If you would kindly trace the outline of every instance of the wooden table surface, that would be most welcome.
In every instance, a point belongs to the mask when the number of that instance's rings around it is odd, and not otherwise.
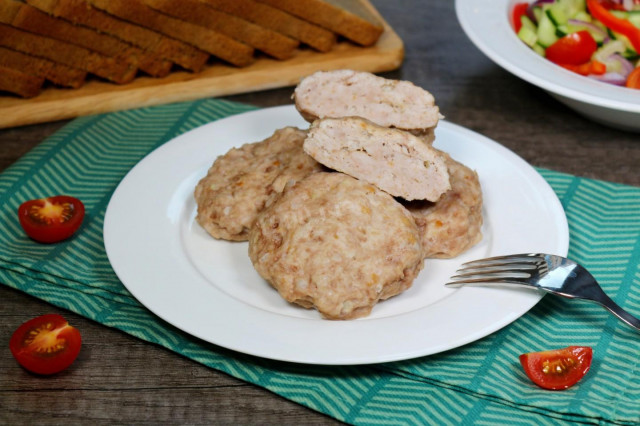
[[[90,423],[151,424],[331,424],[337,422],[255,386],[242,382],[161,348],[93,322],[4,286],[0,287],[0,424],[86,424]],[[640,186],[640,135],[604,127],[576,114],[541,90],[504,71],[484,56],[463,33],[456,19],[453,1],[373,0],[372,2],[405,42],[406,58],[401,69],[383,75],[389,78],[410,80],[432,92],[447,120],[469,128],[505,145],[533,165],[587,177]],[[22,370],[13,359],[8,349],[9,336],[17,326],[32,317],[46,313],[60,313],[81,330],[84,342],[80,356],[71,369],[50,378],[35,377]],[[0,130],[0,170],[4,169],[67,122],[50,123]],[[265,107],[290,103],[291,88],[229,97],[228,99]]]

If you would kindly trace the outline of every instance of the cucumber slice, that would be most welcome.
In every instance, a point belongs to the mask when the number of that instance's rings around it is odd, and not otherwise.
[[[545,13],[556,27],[567,24],[568,19],[566,12],[565,14],[565,9],[559,4],[552,4],[545,9]]]
[[[547,13],[543,13],[539,21],[537,33],[538,39],[538,43],[544,47],[548,47],[559,39],[556,35],[556,27],[553,23],[549,17]]]
[[[528,27],[523,25],[519,31],[517,35],[527,46],[532,47],[536,45],[538,37],[536,31],[535,31]]]
[[[583,0],[556,0],[556,4],[557,4],[563,8],[564,12],[568,18],[573,18],[578,19],[576,16],[579,14],[586,14],[586,2]]]
[[[559,38],[561,38],[567,35],[573,31],[571,31],[569,30],[569,26],[567,25],[561,25],[556,27],[556,36]]]
[[[573,15],[572,19],[574,19],[587,22],[591,22],[594,20],[593,19],[589,13],[581,11]]]
[[[546,53],[545,50],[545,48],[538,44],[536,44],[532,46],[533,51],[540,55],[540,56],[544,57]]]
[[[640,28],[640,11],[631,11],[629,12],[628,13],[628,19],[632,24],[638,28]]]
[[[535,32],[537,31],[537,27],[535,23],[529,18],[525,15],[521,16],[521,22],[523,27],[526,27],[530,29]]]
[[[540,22],[540,20],[543,14],[543,11],[541,6],[536,6],[532,8],[532,12],[535,18],[536,18],[536,22]]]

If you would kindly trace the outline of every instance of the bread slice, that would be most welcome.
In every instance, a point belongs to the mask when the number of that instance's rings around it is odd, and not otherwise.
[[[339,34],[354,42],[364,46],[374,45],[384,30],[382,24],[374,14],[359,1],[353,0],[255,0],[280,9]]]
[[[196,72],[201,71],[209,58],[209,54],[181,41],[167,37],[159,33],[117,18],[91,6],[84,0],[27,0],[27,3],[52,16],[65,19],[75,24],[94,29],[102,33],[111,35],[119,39],[146,50],[177,64],[186,69]]]
[[[154,54],[149,53],[113,37],[88,28],[77,26],[67,21],[52,17],[31,6],[15,0],[3,0],[8,4],[16,5],[18,10],[10,25],[37,34],[74,44],[105,55],[117,58],[139,68],[150,75],[157,77],[166,76],[170,71],[172,63]]]
[[[209,6],[226,13],[235,15],[241,18],[267,28],[278,32],[295,39],[321,52],[327,52],[331,50],[336,42],[336,35],[332,32],[303,20],[281,10],[253,0],[199,0]]]
[[[144,3],[152,8],[182,20],[207,28],[214,30],[247,44],[275,58],[283,60],[292,57],[295,50],[299,45],[298,41],[279,33],[257,25],[236,16],[216,10],[197,0],[144,0]]]
[[[73,68],[41,58],[36,57],[6,48],[0,46],[0,65],[10,68],[21,70],[32,75],[44,78],[57,85],[73,88],[78,88],[82,86],[86,78],[87,72],[79,69]]]
[[[41,92],[41,88],[44,82],[44,78],[31,75],[12,68],[0,65],[0,91],[5,91],[16,94],[25,98],[30,98],[36,96]]]
[[[167,16],[147,6],[139,0],[87,0],[91,5],[117,17],[153,30],[188,43],[236,66],[241,67],[249,65],[254,61],[254,49],[246,44],[237,41],[218,32]]]
[[[90,51],[72,44],[27,32],[2,23],[0,27],[0,45],[18,51],[43,58],[75,68],[81,69],[118,84],[122,84],[130,82],[136,77],[137,68],[128,63]],[[3,17],[0,5],[0,23]]]

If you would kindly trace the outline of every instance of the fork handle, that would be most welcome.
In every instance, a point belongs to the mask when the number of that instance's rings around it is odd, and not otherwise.
[[[640,331],[640,319],[637,318],[630,314],[622,308],[610,298],[606,294],[602,294],[598,299],[591,299],[608,310],[617,317],[625,323],[639,331]]]

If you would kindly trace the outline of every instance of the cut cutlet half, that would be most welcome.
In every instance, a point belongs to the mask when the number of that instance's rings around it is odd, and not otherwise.
[[[42,86],[44,82],[44,78],[35,76],[10,67],[0,65],[0,91],[6,91],[26,98],[36,97],[41,91]]]
[[[220,33],[206,28],[170,17],[147,6],[138,0],[87,0],[91,5],[117,17],[162,33],[190,44],[238,67],[249,66],[254,60],[254,49],[246,44],[242,43]]]
[[[291,38],[238,17],[215,9],[198,0],[143,0],[145,4],[152,8],[182,20],[207,28],[214,30],[247,44],[277,59],[284,60],[293,56],[295,50],[298,46],[299,42]]]
[[[337,38],[334,33],[311,23],[298,18],[277,8],[251,0],[199,0],[209,6],[229,14],[232,14],[261,26],[278,32],[295,39],[321,52],[327,52],[331,50],[335,44]]]
[[[87,72],[79,69],[69,67],[46,59],[40,58],[2,47],[0,47],[0,65],[10,68],[18,69],[33,75],[44,78],[57,85],[72,88],[78,88],[82,86],[86,78]]]
[[[68,43],[24,31],[5,24],[0,23],[0,44],[5,47],[28,54],[43,58],[75,68],[81,69],[118,84],[130,83],[135,77],[138,68],[132,66],[128,63],[90,51],[84,48]],[[2,21],[2,16],[0,11],[0,22]]]
[[[75,24],[94,29],[102,33],[109,34],[119,39],[154,53],[191,71],[198,72],[203,69],[209,57],[209,54],[181,41],[166,36],[162,34],[120,19],[93,7],[84,0],[27,0],[27,3],[52,16],[65,19]]]
[[[67,21],[53,17],[31,6],[15,0],[2,0],[9,4],[13,3],[18,9],[17,13],[11,22],[12,26],[37,34],[80,46],[107,56],[119,58],[136,66],[151,76],[160,77],[167,76],[173,64],[154,54],[145,51],[106,34],[102,34],[88,28],[75,25]]]
[[[381,22],[362,2],[354,0],[256,0],[287,12],[339,34],[352,41],[364,46],[374,45],[384,30]]]

